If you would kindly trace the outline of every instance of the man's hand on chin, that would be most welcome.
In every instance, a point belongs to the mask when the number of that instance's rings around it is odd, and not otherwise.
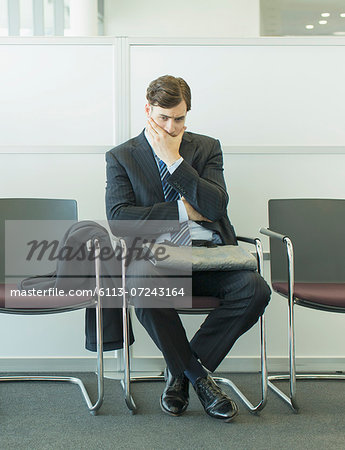
[[[168,167],[177,161],[180,157],[179,151],[182,137],[186,128],[185,126],[177,136],[172,136],[168,133],[155,122],[152,118],[148,118],[147,127],[147,131],[149,135],[151,140],[151,144],[156,154]]]

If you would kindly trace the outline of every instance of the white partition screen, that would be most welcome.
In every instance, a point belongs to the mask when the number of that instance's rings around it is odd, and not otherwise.
[[[46,146],[83,145],[88,146],[113,145],[115,141],[115,62],[114,45],[110,44],[83,45],[79,44],[55,44],[0,45],[0,59],[1,63],[0,78],[0,146]]]
[[[287,45],[266,45],[251,45],[131,45],[131,134],[135,135],[143,127],[144,119],[143,107],[145,100],[145,90],[151,80],[163,74],[170,74],[183,77],[190,84],[192,91],[192,109],[186,125],[193,131],[219,138],[225,146],[345,146],[345,45]]]

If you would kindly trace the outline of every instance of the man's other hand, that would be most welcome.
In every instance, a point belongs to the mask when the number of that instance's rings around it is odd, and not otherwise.
[[[205,217],[194,209],[183,196],[181,199],[183,202],[187,212],[188,216],[189,219],[195,221],[201,221],[212,222],[212,221]]]
[[[177,161],[180,157],[179,151],[182,137],[186,128],[185,126],[178,135],[172,136],[169,134],[155,122],[152,118],[148,118],[147,125],[147,131],[151,139],[151,143],[154,150],[156,154],[168,167]]]

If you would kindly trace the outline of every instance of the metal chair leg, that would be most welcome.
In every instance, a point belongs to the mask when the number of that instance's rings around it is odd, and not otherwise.
[[[260,324],[260,343],[261,365],[261,400],[254,406],[238,387],[230,379],[215,377],[215,380],[231,387],[243,402],[250,412],[257,413],[263,409],[267,402],[268,385],[267,374],[267,362],[266,339],[265,317],[262,315],[259,320]],[[258,264],[258,272],[263,276],[263,254],[262,245],[260,239],[254,239],[254,243],[256,247],[257,260]],[[253,243],[253,240],[244,238],[240,238],[238,239],[246,242]]]
[[[94,239],[95,251],[95,272],[96,284],[97,296],[96,319],[97,347],[97,377],[98,393],[98,397],[94,405],[90,404],[84,396],[87,402],[89,410],[92,415],[96,415],[97,412],[103,403],[104,397],[104,376],[103,353],[103,328],[102,305],[102,299],[100,293],[101,284],[100,281],[100,245],[98,239]]]
[[[295,337],[294,314],[294,259],[293,246],[291,241],[286,235],[283,239],[286,246],[288,259],[288,280],[289,286],[288,309],[288,325],[289,357],[289,376],[268,376],[268,386],[281,398],[288,403],[292,410],[297,413],[298,411],[298,407],[296,399],[296,375],[295,352]],[[273,380],[289,380],[289,386],[290,392],[289,397],[272,383]]]
[[[83,382],[80,378],[74,377],[52,376],[30,376],[26,375],[22,376],[0,376],[0,382],[4,381],[13,382],[34,381],[63,382],[67,382],[72,383],[78,385],[89,410],[92,415],[96,415],[103,402],[103,370],[100,364],[98,364],[97,380],[98,388],[98,396],[96,401],[93,405],[85,386]]]
[[[124,377],[121,383],[125,393],[125,401],[127,406],[133,414],[135,413],[137,408],[131,394],[131,384],[130,386],[131,381],[130,368],[129,344],[128,319],[129,319],[128,315],[128,309],[127,305],[123,305],[123,324],[124,324],[123,328],[124,342],[123,350],[124,372]]]
[[[274,375],[268,377],[268,386],[284,401],[289,405],[293,412],[298,413],[299,409],[296,399],[296,380],[345,380],[345,375],[339,374],[325,374],[313,373],[297,374],[295,366],[295,343],[294,320],[294,302],[289,298],[289,374],[285,375]],[[289,396],[287,395],[273,383],[275,381],[288,381],[290,389]]]
[[[229,386],[238,395],[249,411],[253,413],[257,413],[262,410],[265,406],[267,402],[267,390],[268,392],[267,383],[267,366],[266,345],[264,315],[260,319],[261,348],[261,398],[258,403],[254,406],[250,401],[236,385],[235,383],[230,380],[226,378],[218,377],[214,377],[214,380],[218,382]]]
[[[215,381],[227,385],[234,390],[251,413],[257,413],[263,409],[267,402],[268,387],[267,368],[267,361],[266,338],[265,318],[263,314],[259,319],[260,323],[260,343],[261,365],[261,398],[258,403],[254,406],[238,387],[230,380],[226,378],[214,377]],[[238,240],[249,243],[254,244],[256,248],[257,261],[258,265],[258,271],[260,275],[263,275],[263,253],[261,241],[260,239],[250,239],[242,237],[238,237]]]
[[[127,251],[127,247],[125,241],[121,238],[120,243],[122,247],[122,254],[123,256],[121,264],[122,264],[122,282],[123,302],[122,306],[123,328],[123,350],[124,372],[124,377],[121,383],[125,393],[125,401],[127,406],[130,410],[132,414],[135,414],[137,408],[131,394],[131,389],[130,382],[131,380],[130,375],[129,334],[129,319],[128,304],[126,290],[126,269]]]

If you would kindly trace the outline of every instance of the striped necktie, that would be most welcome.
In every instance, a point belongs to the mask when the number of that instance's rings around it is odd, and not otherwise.
[[[180,194],[169,184],[167,180],[170,174],[165,163],[159,159],[159,169],[165,201],[172,201],[177,200],[181,198]],[[191,245],[191,237],[187,221],[181,223],[181,227],[179,231],[171,233],[171,242],[175,243],[182,246],[186,246]]]

